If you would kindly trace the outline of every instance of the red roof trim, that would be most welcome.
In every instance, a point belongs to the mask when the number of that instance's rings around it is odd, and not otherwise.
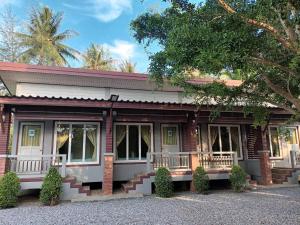
[[[93,77],[103,78],[118,79],[125,79],[134,80],[146,81],[150,78],[147,74],[139,73],[131,73],[111,71],[103,71],[86,69],[78,68],[60,67],[50,66],[34,65],[17,63],[5,62],[0,62],[0,71],[12,72],[35,73],[49,74],[64,75],[72,76]],[[197,85],[206,84],[211,83],[215,81],[222,82],[229,86],[237,86],[241,85],[242,81],[238,80],[220,80],[209,78],[195,78],[191,80],[190,79],[189,83]]]
[[[97,77],[110,78],[127,79],[140,80],[145,81],[143,80],[148,80],[148,75],[140,73],[130,73],[110,71],[103,71],[84,69],[79,68],[59,67],[49,66],[33,65],[17,63],[4,62],[0,62],[0,71],[19,72],[38,73],[49,74],[68,75],[88,77]]]

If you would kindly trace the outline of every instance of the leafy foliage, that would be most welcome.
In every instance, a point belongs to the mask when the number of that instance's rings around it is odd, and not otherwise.
[[[113,61],[111,57],[110,52],[102,46],[97,44],[93,44],[95,43],[91,44],[84,54],[83,53],[84,68],[96,70],[102,70],[107,71],[114,70]]]
[[[43,182],[40,195],[40,201],[45,205],[51,205],[49,206],[55,205],[59,203],[62,185],[62,178],[59,173],[57,169],[53,167],[51,167],[48,173]]]
[[[198,166],[193,174],[193,182],[195,189],[197,193],[204,193],[208,190],[209,186],[209,178],[204,168],[199,166],[199,168]]]
[[[124,60],[124,62],[123,60],[119,66],[120,71],[123,72],[134,73],[135,71],[136,63],[132,63],[132,62],[128,60]]]
[[[161,167],[163,168],[159,168],[156,172],[155,179],[154,185],[155,183],[155,188],[156,194],[160,197],[167,198],[172,196],[173,194],[173,186],[172,179],[170,173],[167,168]]]
[[[235,166],[237,165],[233,166],[230,177],[230,180],[232,188],[234,191],[239,192],[244,191],[247,186],[247,175],[245,171],[239,166]]]
[[[227,110],[231,109],[242,101],[245,106],[244,113],[253,115],[255,119],[255,125],[262,125],[268,120],[269,112],[265,106],[269,104],[283,108],[293,115],[293,119],[299,119],[300,109],[300,7],[299,1],[289,0],[258,0],[254,1],[234,0],[208,0],[201,4],[192,3],[187,0],[172,0],[170,6],[161,12],[148,12],[141,15],[131,23],[135,39],[147,47],[154,43],[159,43],[162,50],[152,55],[149,69],[152,76],[160,83],[164,77],[170,78],[173,83],[185,88],[188,95],[193,96],[198,104],[209,104],[213,98],[218,106],[216,111]],[[199,71],[204,74],[213,75],[214,78],[222,76],[225,70],[227,75],[231,74],[233,78],[241,79],[243,83],[239,86],[227,86],[223,81],[216,81],[206,85],[197,85],[186,82],[191,78],[190,71]]]
[[[17,201],[18,197],[17,196],[20,190],[20,183],[18,178],[15,173],[12,172],[8,172],[1,178],[0,183],[0,208],[7,208],[14,207],[17,205]]]
[[[17,33],[17,36],[20,40],[20,44],[25,50],[21,54],[21,61],[26,63],[30,63],[44,65],[50,65],[63,66],[68,65],[67,58],[77,59],[78,51],[62,43],[66,40],[75,36],[76,34],[74,31],[68,30],[59,33],[59,29],[63,18],[63,13],[54,13],[49,7],[44,7],[39,9],[33,9],[31,13],[29,22],[25,29],[26,29],[27,33]]]

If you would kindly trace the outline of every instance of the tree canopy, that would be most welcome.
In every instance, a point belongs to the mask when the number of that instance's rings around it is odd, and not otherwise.
[[[119,65],[119,70],[122,72],[134,73],[136,71],[135,67],[136,69],[136,63],[134,63],[129,60],[123,60]]]
[[[64,41],[72,37],[77,33],[71,30],[66,30],[60,33],[59,30],[63,17],[63,13],[54,13],[51,9],[47,7],[37,9],[33,9],[30,18],[29,22],[26,27],[26,33],[16,33],[20,41],[20,45],[25,49],[21,54],[21,61],[28,63],[38,64],[43,65],[52,65],[63,66],[68,65],[67,58],[76,59],[79,52],[63,43]]]
[[[107,71],[114,70],[113,60],[111,56],[111,54],[108,49],[105,48],[101,45],[92,43],[87,49],[85,53],[83,55],[83,67],[89,69],[98,70],[102,70]]]
[[[130,23],[135,37],[138,42],[143,43],[146,47],[154,43],[159,43],[162,50],[150,56],[151,62],[149,69],[150,73],[157,81],[166,77],[170,78],[174,83],[185,88],[188,94],[193,95],[200,104],[208,103],[213,97],[219,106],[227,109],[232,108],[238,102],[243,101],[245,113],[253,113],[256,124],[263,124],[268,119],[268,111],[266,106],[271,104],[284,109],[291,113],[294,119],[299,119],[300,110],[300,1],[294,0],[208,0],[204,3],[195,4],[187,0],[172,0],[169,7],[161,12],[146,12]],[[239,78],[244,82],[238,87],[228,87],[222,82],[215,82],[211,84],[199,86],[191,84],[185,81],[189,79],[188,72],[195,70],[209,74],[220,75],[225,72]]]

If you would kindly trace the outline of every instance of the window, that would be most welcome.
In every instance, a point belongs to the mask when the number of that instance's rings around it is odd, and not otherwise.
[[[283,142],[289,145],[296,144],[298,144],[298,137],[297,128],[295,127],[286,127],[281,130],[283,131],[280,131],[280,127],[276,126],[269,126],[269,137],[270,153],[270,157],[273,158],[280,158],[282,157],[281,153],[282,147],[282,142]],[[282,135],[279,134],[282,132]]]
[[[82,123],[78,122],[74,123],[62,122],[58,122],[60,123],[56,123],[55,130],[56,135],[55,136],[55,150],[56,154],[66,154],[68,163],[92,163],[98,162],[99,156],[98,157],[99,147],[99,124],[95,123]]]
[[[42,143],[41,144],[42,134],[42,124],[33,124],[35,123],[30,124],[24,123],[23,122],[21,130],[22,128],[21,143],[21,147],[40,147]]]
[[[270,157],[281,157],[280,148],[280,140],[279,131],[278,127],[269,127],[269,132],[270,148]]]
[[[147,152],[152,151],[153,141],[153,137],[152,124],[130,123],[131,124],[119,123],[114,124],[114,148],[116,155],[116,160],[146,160]]]
[[[162,144],[165,145],[177,145],[178,140],[176,139],[178,139],[177,130],[177,126],[167,125],[163,125],[165,126],[162,126],[163,137]]]
[[[241,137],[240,132],[240,127],[237,125],[209,125],[209,135],[210,151],[215,152],[229,152],[233,151],[238,153],[237,154],[238,159],[242,159]]]

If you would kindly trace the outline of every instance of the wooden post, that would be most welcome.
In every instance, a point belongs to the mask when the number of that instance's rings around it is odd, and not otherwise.
[[[10,134],[11,117],[11,113],[9,108],[4,108],[2,105],[1,110],[1,116],[0,118],[1,122],[0,141],[0,155],[4,155],[8,153],[9,142]],[[0,161],[0,176],[5,174],[5,173],[7,170],[8,162],[8,158],[1,158]]]

